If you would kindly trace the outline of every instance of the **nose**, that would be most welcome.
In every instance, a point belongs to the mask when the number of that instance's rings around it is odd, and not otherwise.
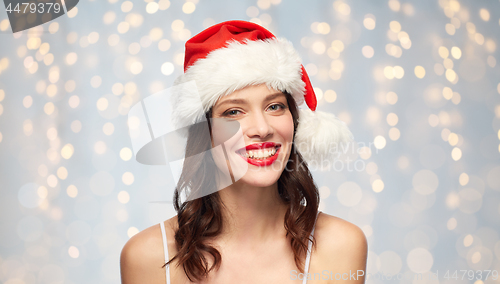
[[[258,138],[262,139],[266,138],[274,133],[274,129],[269,122],[269,118],[261,112],[253,112],[248,119],[245,134],[250,138]]]

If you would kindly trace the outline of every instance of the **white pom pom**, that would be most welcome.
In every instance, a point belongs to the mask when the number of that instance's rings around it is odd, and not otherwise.
[[[309,165],[313,160],[319,163],[323,160],[328,160],[333,161],[345,148],[348,143],[354,140],[353,136],[347,125],[333,114],[320,111],[312,111],[309,109],[300,109],[299,116],[299,124],[295,136],[295,144],[298,150]]]

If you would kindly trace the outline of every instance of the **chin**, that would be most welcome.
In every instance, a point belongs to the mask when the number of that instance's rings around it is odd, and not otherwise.
[[[258,187],[267,187],[272,185],[276,183],[282,174],[275,171],[269,170],[262,170],[254,172],[255,171],[250,170],[237,182],[240,183],[246,184],[248,185]]]

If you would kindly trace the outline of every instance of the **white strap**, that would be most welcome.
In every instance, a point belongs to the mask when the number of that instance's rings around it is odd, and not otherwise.
[[[304,272],[303,284],[306,284],[307,280],[307,276],[310,262],[311,255],[312,241],[312,237],[314,234],[315,227],[317,218],[319,214],[320,211],[318,211],[317,214],[313,228],[311,232],[311,240],[309,240],[308,247],[308,249],[305,263]]]
[[[168,249],[168,245],[166,235],[165,229],[164,222],[160,222],[160,224],[163,240],[164,255],[165,259],[165,263],[169,261]],[[165,270],[166,268],[166,283],[169,284],[170,284],[170,280],[169,265],[166,265]]]

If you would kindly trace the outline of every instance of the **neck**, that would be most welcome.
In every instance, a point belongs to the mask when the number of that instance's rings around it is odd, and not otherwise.
[[[257,187],[237,182],[219,192],[220,196],[224,204],[223,208],[224,228],[222,234],[223,239],[244,243],[264,242],[267,240],[271,240],[286,233],[283,223],[287,207],[279,197],[277,183],[266,187]]]

